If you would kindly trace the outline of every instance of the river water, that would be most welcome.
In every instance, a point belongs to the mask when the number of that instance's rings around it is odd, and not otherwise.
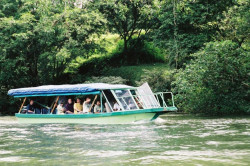
[[[131,124],[121,125],[95,125],[73,124],[19,124],[14,117],[0,117],[0,165],[85,165],[186,165],[250,165],[250,117],[218,118],[211,118],[197,117],[186,115],[177,115],[167,114],[159,118],[154,122],[139,122]]]

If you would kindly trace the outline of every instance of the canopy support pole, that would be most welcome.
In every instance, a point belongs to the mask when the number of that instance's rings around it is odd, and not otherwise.
[[[106,101],[108,104],[110,108],[111,112],[113,112],[113,107],[112,109],[111,105],[108,100],[103,90],[102,92],[103,94],[106,100]],[[106,111],[107,112],[108,112],[107,108]]]
[[[25,104],[26,98],[27,97],[25,97],[21,106],[18,113],[20,113],[22,109],[24,104]]]
[[[101,107],[101,113],[103,113],[103,109],[102,98],[102,93],[100,93],[100,97]]]
[[[35,103],[45,108],[49,109],[50,107],[47,106],[40,103],[36,101],[34,101]]]
[[[57,98],[55,98],[52,103],[50,107],[52,109],[54,103],[56,99]]]
[[[97,95],[96,95],[90,108],[88,112],[91,112],[91,110],[94,104],[96,99],[97,99]]]
[[[55,106],[56,106],[59,99],[59,95],[56,99],[56,100],[53,107],[51,111],[51,113],[52,115],[55,108]]]

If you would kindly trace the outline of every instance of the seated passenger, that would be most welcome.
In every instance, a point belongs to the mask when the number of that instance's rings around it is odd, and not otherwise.
[[[33,102],[32,98],[29,103],[26,107],[27,111],[26,113],[29,114],[34,114],[35,112],[34,100]]]
[[[129,109],[137,109],[137,108],[134,102],[130,99],[129,102],[129,106],[128,104]]]
[[[63,102],[59,102],[61,103],[57,106],[57,114],[64,114],[65,108],[63,106]]]
[[[65,106],[65,113],[68,114],[73,114],[74,112],[73,103],[71,97],[70,99],[69,97],[68,102]]]
[[[136,103],[139,108],[139,109],[143,109],[143,107],[141,103],[137,100],[136,99]]]
[[[90,105],[91,99],[88,97],[87,97],[83,104],[83,113],[89,113],[91,105],[91,103]]]
[[[99,101],[98,100],[94,108],[94,113],[101,113],[101,102]],[[103,109],[103,111],[104,111],[104,110]]]
[[[116,111],[121,111],[122,110],[120,106],[117,102],[116,100],[114,103],[113,110]]]
[[[79,98],[77,98],[76,103],[74,105],[74,114],[77,114],[82,112],[83,108],[83,107],[81,103],[81,99]]]

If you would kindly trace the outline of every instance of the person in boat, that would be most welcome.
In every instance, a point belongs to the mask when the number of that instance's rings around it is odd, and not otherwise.
[[[120,106],[117,102],[116,100],[114,103],[113,110],[116,111],[121,111],[121,107]]]
[[[137,108],[135,104],[132,100],[131,98],[129,101],[129,106],[128,104],[129,109],[136,109]]]
[[[35,114],[35,111],[34,100],[31,99],[29,102],[30,103],[26,106],[27,112],[25,113],[30,114]]]
[[[82,113],[83,107],[82,102],[81,104],[81,100],[82,99],[78,98],[77,97],[76,102],[74,105],[74,114]]]
[[[83,113],[89,113],[91,106],[91,102],[90,104],[91,100],[89,97],[87,97],[84,102],[83,105]]]
[[[74,106],[73,102],[71,98],[69,98],[67,104],[65,106],[65,113],[68,114],[73,114],[74,112],[74,107],[72,106]]]
[[[57,114],[64,114],[65,110],[64,106],[62,105],[64,105],[62,101],[61,101],[57,107]]]
[[[63,103],[63,105],[65,105],[67,100],[67,97],[65,96],[60,96],[58,101],[58,105],[59,103]]]
[[[137,100],[135,100],[137,105],[139,108],[139,109],[143,109],[142,104]]]
[[[97,101],[95,106],[94,109],[94,113],[101,113],[101,102],[99,101]],[[104,110],[103,109],[103,111],[104,111]]]

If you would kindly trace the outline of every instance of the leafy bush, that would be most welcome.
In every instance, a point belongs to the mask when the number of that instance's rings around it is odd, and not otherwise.
[[[120,40],[117,45],[117,48],[114,50],[113,55],[121,64],[133,65],[138,64],[142,64],[160,62],[164,62],[165,60],[164,56],[159,48],[158,48],[151,42],[146,41],[143,39],[134,38],[128,42],[128,49],[126,50],[124,50],[124,45],[123,40]]]
[[[144,70],[144,74],[141,76],[141,80],[140,81],[136,81],[137,86],[139,86],[146,82],[148,82],[149,85],[154,92],[162,92],[171,91],[171,82],[174,81],[174,76],[175,70],[170,70],[166,71],[162,70]]]
[[[103,83],[118,84],[126,84],[127,80],[122,78],[123,77],[108,76],[106,77],[91,77],[84,83]]]
[[[222,42],[214,42],[208,43],[204,49],[194,54],[195,59],[187,66],[185,70],[181,70],[177,75],[176,80],[173,84],[176,95],[178,106],[187,112],[196,113],[201,113],[213,115],[232,114],[250,112],[248,99],[249,95],[249,78],[247,74],[247,68],[249,64],[249,51],[239,48],[237,44],[230,41],[224,41]]]
[[[144,64],[158,62],[164,62],[164,57],[160,50],[156,47],[150,42],[148,42],[141,40],[134,39],[129,42],[129,47],[127,51],[125,51],[123,47],[124,45],[122,40],[117,41],[117,46],[115,50],[111,53],[108,55],[103,56],[99,57],[94,57],[90,58],[81,65],[78,72],[82,75],[89,75],[87,76],[96,75],[100,75],[100,74],[102,70],[120,66],[125,65],[131,65]]]
[[[108,76],[120,76],[123,78],[128,80],[128,82],[127,83],[131,85],[136,86],[139,84],[135,83],[139,81],[142,79],[146,76],[145,70],[148,71],[162,71],[167,72],[170,70],[168,65],[167,65],[163,63],[156,63],[154,64],[147,64],[139,65],[127,66],[123,66],[115,68],[110,68],[102,71],[101,74],[101,75]],[[145,81],[148,82],[150,81]],[[153,76],[153,73],[152,74]]]

